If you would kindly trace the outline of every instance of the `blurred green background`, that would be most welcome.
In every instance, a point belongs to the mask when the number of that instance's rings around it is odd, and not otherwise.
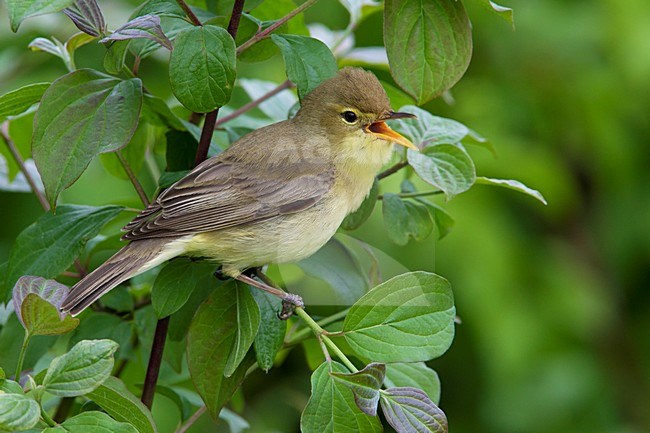
[[[457,222],[449,237],[396,248],[385,236],[378,206],[371,221],[352,235],[362,238],[411,269],[433,270],[452,281],[460,323],[451,351],[429,364],[438,371],[442,382],[441,404],[453,433],[594,432],[650,432],[650,192],[650,1],[578,0],[508,1],[515,11],[516,31],[472,0],[465,0],[474,28],[474,56],[467,74],[452,90],[454,104],[435,101],[427,106],[433,113],[461,121],[489,139],[499,151],[496,159],[482,149],[470,148],[480,175],[521,180],[546,195],[548,207],[511,191],[479,186],[445,204]],[[294,351],[282,366],[267,375],[258,372],[246,383],[244,415],[255,432],[293,432],[308,395],[308,373],[299,349]],[[9,33],[5,9],[0,5],[0,94],[35,81],[47,81],[66,73],[61,62],[43,53],[27,53],[27,45],[34,37],[54,34],[63,40],[75,30],[60,16],[28,20],[17,35]],[[137,198],[126,181],[107,179],[97,163],[62,197],[66,202],[104,205],[108,196],[114,202],[138,206]],[[16,235],[42,213],[32,195],[0,192],[0,263],[5,261]],[[306,22],[319,21],[334,29],[343,29],[347,23],[346,10],[333,0],[322,0],[306,14]],[[154,58],[143,63],[141,73],[149,90],[161,96],[170,95],[163,64]],[[282,60],[276,58],[261,64],[241,64],[240,75],[279,81],[284,80]],[[374,14],[356,32],[358,46],[381,45],[382,14]],[[128,2],[101,2],[111,29],[125,21],[134,6]],[[102,47],[83,47],[76,58],[79,66],[101,64]],[[12,134],[27,157],[29,118],[12,125]],[[153,410],[160,419],[172,404],[159,397]],[[215,431],[207,420],[191,431]],[[247,100],[240,90],[232,101],[236,107]],[[384,79],[390,77],[384,68],[374,69]],[[127,373],[137,377],[143,373],[134,368]]]

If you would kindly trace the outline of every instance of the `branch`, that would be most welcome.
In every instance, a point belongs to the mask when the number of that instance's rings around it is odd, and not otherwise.
[[[147,406],[151,408],[153,401],[156,385],[158,378],[167,334],[169,325],[169,317],[158,320],[156,327],[149,361],[145,378],[141,400]],[[218,113],[218,108],[206,115],[199,144],[195,158],[195,167],[206,159],[211,140],[213,134]],[[229,23],[228,30],[232,38],[235,39],[243,9],[244,0],[235,0],[235,2]],[[181,0],[177,0],[181,8],[185,4],[187,14],[189,7]],[[200,23],[197,18],[194,23],[200,25]]]
[[[149,206],[149,200],[145,191],[129,164],[122,154],[120,150],[115,152],[115,153],[124,170],[132,184],[144,206],[145,207]]]
[[[318,1],[316,0],[307,0],[301,5],[296,8],[283,17],[278,20],[272,24],[267,28],[257,33],[252,37],[237,48],[237,55],[239,55],[244,51],[259,41],[267,37],[274,31],[278,28],[297,15],[313,5]]]
[[[202,24],[195,14],[193,12],[189,6],[188,6],[184,0],[177,0],[177,3],[186,14],[188,18],[189,18],[193,25],[198,26],[202,26]]]
[[[207,409],[206,406],[201,406],[190,418],[175,431],[175,433],[186,433],[193,424],[205,413]]]
[[[382,172],[377,175],[377,179],[380,180],[393,174],[397,172],[407,166],[408,166],[408,161],[401,161]]]
[[[8,122],[3,122],[0,126],[0,133],[12,156],[19,167],[30,187],[32,191],[36,196],[41,206],[46,212],[50,210],[50,206],[43,192],[39,190],[34,179],[32,177],[28,171],[22,158],[8,132]]]
[[[246,104],[238,109],[227,115],[221,118],[216,122],[215,126],[217,127],[240,116],[251,109],[255,108],[268,99],[274,96],[284,90],[290,88],[294,86],[292,82],[287,80],[265,94],[254,100]]]
[[[398,196],[402,198],[413,198],[426,196],[442,194],[444,192],[440,190],[431,190],[429,191],[417,192],[405,193],[401,193],[395,194]],[[376,198],[379,200],[383,200],[383,195],[380,195]]]

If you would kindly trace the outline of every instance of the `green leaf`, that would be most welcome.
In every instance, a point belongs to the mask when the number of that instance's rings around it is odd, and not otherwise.
[[[355,373],[342,373],[334,372],[330,373],[335,380],[339,381],[351,389],[353,393],[355,402],[358,408],[367,415],[376,416],[380,395],[379,391],[384,381],[386,370],[386,364],[372,363]]]
[[[105,339],[103,340],[84,340],[76,344],[69,352],[54,359],[50,365],[43,381],[43,385],[46,391],[52,394],[63,397],[72,397],[82,395],[93,391],[109,377],[114,364],[113,355],[118,347],[117,343]]]
[[[351,390],[343,383],[334,379],[330,372],[335,373],[348,373],[347,369],[342,365],[336,362],[323,363],[314,372],[311,377],[311,396],[302,414],[300,424],[302,433],[345,433],[349,432],[366,433],[371,433],[383,431],[380,421],[377,417],[370,416],[360,411],[357,407]]]
[[[168,172],[163,172],[160,177],[158,181],[159,190],[163,190],[169,187],[184,177],[188,174],[190,170],[184,170],[180,171]]]
[[[421,148],[443,144],[457,144],[470,134],[469,128],[459,122],[454,120],[433,115],[429,112],[416,106],[411,105],[407,105],[400,108],[399,111],[414,114],[418,118],[412,118],[402,119],[395,125],[395,129],[409,137],[415,145]]]
[[[252,356],[247,357],[229,377],[225,377],[226,365],[231,369],[241,355],[249,339],[249,347],[255,335],[248,332],[253,329],[253,318],[257,309],[251,296],[248,287],[234,282],[228,282],[212,293],[199,308],[192,321],[187,338],[187,357],[189,370],[193,383],[206,405],[211,416],[216,419],[222,407],[231,397],[241,383],[248,368],[255,361]],[[246,318],[244,330],[238,330],[240,313]],[[253,303],[252,308],[248,300]],[[257,314],[259,324],[259,312]]]
[[[485,185],[498,186],[517,191],[532,197],[536,199],[545,205],[547,205],[547,202],[543,195],[538,191],[527,186],[521,182],[514,180],[497,179],[484,177],[477,177],[475,183]]]
[[[53,305],[58,309],[66,298],[69,292],[68,287],[53,280],[49,280],[39,277],[27,276],[23,276],[18,279],[12,291],[12,300],[14,309],[21,323],[25,327],[25,323],[20,312],[23,303],[26,297],[30,294],[36,294],[42,299]],[[60,319],[64,318],[65,314],[60,314]]]
[[[257,304],[260,311],[260,326],[254,340],[254,346],[257,362],[259,367],[267,373],[272,367],[277,353],[282,347],[287,328],[286,321],[278,319],[278,313],[282,308],[280,299],[266,292],[256,289],[251,289],[251,292]]]
[[[453,302],[453,296],[449,282],[436,274],[424,272],[411,272],[394,277],[371,290],[354,304],[345,319],[343,329],[345,338],[355,352],[376,362],[414,362],[430,360],[441,355],[448,349],[453,339],[455,310]]]
[[[87,0],[85,1],[77,1],[62,11],[73,21],[73,22],[78,29],[85,33],[94,37],[98,37],[106,31],[106,25],[104,17],[96,0]]]
[[[335,58],[329,48],[322,42],[316,39],[305,36],[287,34],[283,35],[274,34],[270,37],[276,45],[280,48],[284,59],[287,76],[297,87],[299,98],[302,100],[305,96],[319,85],[323,81],[334,76],[338,69]]]
[[[40,297],[36,294],[30,293],[24,300],[21,307],[21,315],[25,324],[25,328],[30,335],[57,335],[64,334],[71,331],[77,327],[79,323],[79,319],[66,315],[61,319],[58,308]]]
[[[178,172],[187,170],[191,170],[194,166],[194,162],[196,151],[198,147],[198,142],[194,139],[193,135],[186,131],[170,130],[165,133],[166,145],[166,172]]]
[[[433,230],[433,221],[426,207],[421,204],[403,200],[398,195],[390,193],[383,194],[382,206],[384,221],[389,238],[398,245],[406,245],[411,237],[417,241],[421,241],[427,238]]]
[[[381,397],[381,406],[385,416],[390,425],[395,429],[397,433],[420,433],[424,432],[439,433],[448,433],[448,423],[445,415],[427,396],[422,390],[416,388],[406,387],[399,388],[390,388],[382,392]]]
[[[21,275],[37,275],[47,278],[55,277],[68,268],[79,254],[87,241],[98,233],[101,228],[121,211],[122,207],[116,206],[93,207],[89,206],[61,205],[56,214],[46,213],[40,217],[18,235],[10,254],[6,280],[6,287],[12,287]]]
[[[373,211],[377,200],[379,189],[378,181],[375,180],[369,193],[369,194],[361,204],[359,208],[354,212],[346,216],[341,225],[344,230],[354,230],[359,227],[369,218]]]
[[[437,373],[423,362],[418,362],[414,363],[397,363],[387,364],[385,382],[386,387],[413,387],[423,390],[432,401],[437,404],[440,398],[440,382]]]
[[[149,123],[156,126],[163,126],[180,131],[184,131],[185,127],[177,115],[173,113],[167,104],[160,98],[148,94],[144,94],[143,102],[142,117],[145,120]]]
[[[337,239],[330,239],[321,249],[311,256],[296,263],[306,274],[319,279],[328,283],[332,289],[332,294],[320,293],[319,298],[323,303],[333,305],[350,305],[366,293],[369,287],[369,283],[366,275],[357,258],[350,249]]]
[[[66,75],[55,81],[45,93],[35,117],[32,148],[34,159],[42,177],[48,199],[54,209],[59,192],[72,184],[82,173],[96,154],[117,150],[126,145],[130,140],[136,129],[142,102],[142,84],[139,79],[121,80],[87,69],[81,69]]]
[[[40,408],[38,403],[33,399],[23,394],[3,393],[0,392],[0,430],[14,431],[25,430],[32,428],[37,424],[40,418]]]
[[[181,31],[176,38],[170,60],[169,73],[173,93],[182,104],[191,111],[202,113],[209,112],[224,105],[229,101],[233,87],[236,74],[235,44],[231,37],[225,29],[215,26],[207,25],[200,27],[194,27]]]
[[[246,285],[236,282],[236,302],[235,306],[236,310],[236,327],[233,345],[227,360],[224,370],[224,376],[227,378],[233,375],[247,353],[253,343],[260,324],[260,312],[256,302],[252,296],[249,289]]]
[[[124,40],[111,43],[106,52],[103,62],[104,69],[109,73],[115,75],[119,75],[123,70],[125,66],[126,56],[130,46],[131,40]]]
[[[152,304],[158,318],[163,318],[169,316],[179,310],[187,301],[194,290],[198,282],[198,277],[194,272],[194,268],[192,260],[185,258],[180,258],[170,262],[164,266],[155,279],[152,290]]]
[[[140,400],[127,389],[125,385],[120,379],[111,376],[95,389],[87,394],[87,397],[92,400],[110,415],[118,421],[128,422],[134,426],[139,433],[156,433],[157,429],[150,411]]]
[[[43,430],[43,433],[62,433],[66,432],[73,433],[144,433],[139,431],[132,425],[125,422],[119,422],[113,419],[108,415],[104,413],[96,411],[87,411],[79,414],[66,420],[59,426]]]
[[[17,364],[18,353],[20,352],[25,336],[25,331],[15,314],[11,314],[0,331],[0,364],[6,371],[11,372],[15,371]],[[25,357],[23,365],[23,370],[31,368],[47,353],[49,349],[56,341],[58,337],[50,336],[35,336],[31,338]],[[4,386],[0,386],[0,389],[7,391]],[[6,380],[5,385],[11,382]]]
[[[6,375],[3,369],[0,366],[0,387],[3,384],[6,378]]]
[[[384,10],[384,37],[391,73],[397,84],[416,99],[419,106],[450,89],[462,77],[470,62],[472,51],[472,43],[471,26],[462,2],[454,0],[423,1],[419,0],[386,0]]]
[[[496,14],[510,24],[511,24],[513,30],[515,29],[515,25],[514,21],[513,10],[510,8],[502,6],[492,1],[488,0],[478,0],[479,4],[480,4],[485,8]]]
[[[24,392],[23,389],[18,382],[12,381],[14,380],[3,379],[0,383],[0,391],[3,391],[4,393],[15,394],[21,394]],[[1,392],[0,392],[1,395],[3,393]]]
[[[148,124],[144,122],[140,122],[133,136],[128,144],[122,149],[114,152],[106,153],[100,155],[100,161],[105,170],[110,174],[120,179],[129,180],[128,176],[125,171],[124,167],[117,156],[117,152],[124,158],[131,169],[137,175],[140,171],[145,160],[145,156],[150,140],[150,128]]]
[[[29,17],[34,16],[57,12],[62,10],[72,4],[74,0],[6,0],[12,32],[16,32],[23,20]]]
[[[426,148],[423,152],[416,152],[409,149],[407,153],[408,161],[420,178],[444,192],[449,199],[467,190],[474,184],[476,177],[474,164],[471,158],[463,148],[454,145],[446,144]]]
[[[7,117],[17,115],[22,113],[32,106],[40,101],[43,94],[49,87],[51,83],[37,83],[28,85],[0,96],[0,123],[7,119]]]
[[[439,240],[443,238],[448,235],[451,231],[453,227],[455,222],[449,213],[448,213],[441,207],[422,198],[417,198],[418,202],[424,204],[428,208],[437,228]]]
[[[171,41],[165,35],[160,25],[160,16],[148,14],[137,17],[131,20],[121,27],[116,30],[110,35],[99,42],[104,43],[111,41],[119,41],[142,38],[151,40],[157,43],[171,51],[173,49]]]

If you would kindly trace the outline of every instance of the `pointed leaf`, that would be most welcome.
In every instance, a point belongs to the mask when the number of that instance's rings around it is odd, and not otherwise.
[[[10,254],[5,283],[6,287],[12,287],[21,275],[36,275],[48,278],[55,277],[68,268],[79,254],[87,241],[96,235],[105,224],[112,219],[121,211],[122,207],[116,206],[93,207],[89,206],[61,205],[55,215],[50,212],[44,214],[19,234]]]
[[[415,363],[392,363],[387,365],[386,370],[385,384],[387,388],[402,387],[413,387],[423,390],[432,401],[437,404],[440,398],[440,381],[437,373],[423,362],[417,362]]]
[[[104,57],[103,64],[104,68],[109,74],[118,75],[121,73],[125,66],[126,58],[129,48],[131,40],[124,40],[122,41],[115,41],[109,46]]]
[[[105,413],[96,411],[87,411],[74,416],[64,421],[61,425],[54,428],[43,429],[43,433],[134,433],[141,433],[132,425],[126,422],[118,422]]]
[[[282,35],[274,34],[270,37],[276,45],[280,48],[284,59],[287,76],[297,87],[299,98],[302,100],[305,96],[319,85],[323,81],[334,76],[338,70],[335,58],[327,46],[322,42],[316,39],[310,37],[297,35]]]
[[[187,338],[187,361],[192,380],[196,388],[206,405],[211,416],[216,419],[222,407],[231,397],[241,383],[248,368],[255,361],[252,356],[247,357],[233,373],[229,378],[224,375],[227,364],[233,365],[235,360],[243,350],[245,343],[242,333],[238,329],[238,318],[240,298],[246,297],[237,292],[248,291],[248,287],[232,282],[228,282],[212,293],[199,308],[192,321]]]
[[[427,238],[433,229],[433,221],[426,207],[416,202],[404,200],[397,195],[390,193],[383,194],[382,206],[384,221],[389,238],[398,245],[406,245],[411,237],[417,241],[421,241]]]
[[[376,416],[380,395],[379,391],[384,381],[386,370],[386,364],[372,363],[355,373],[342,373],[334,372],[330,373],[336,380],[342,383],[351,389],[353,393],[355,402],[358,408],[367,415]]]
[[[170,262],[163,267],[154,282],[152,290],[152,304],[158,318],[163,318],[169,316],[177,311],[185,304],[194,290],[199,280],[199,276],[195,272],[192,260],[185,258],[180,258]]]
[[[127,389],[125,385],[120,379],[110,376],[96,389],[85,395],[118,421],[131,423],[135,427],[139,433],[157,433],[156,426],[150,411],[140,400]]]
[[[38,403],[33,399],[23,394],[21,389],[21,394],[5,393],[0,392],[0,431],[17,431],[30,429],[36,425],[40,418],[40,408]]]
[[[454,0],[423,1],[419,0],[386,0],[384,11],[384,39],[392,76],[397,84],[415,99],[420,106],[453,86],[462,76],[468,67],[472,51],[471,26],[462,2]]]
[[[345,338],[355,352],[364,357],[380,362],[415,362],[429,360],[439,356],[445,352],[453,340],[455,309],[453,303],[453,295],[448,281],[435,274],[424,272],[411,272],[394,277],[371,290],[354,304],[345,319],[343,329]]]
[[[280,299],[277,297],[257,289],[252,288],[251,292],[260,310],[260,326],[254,341],[254,346],[257,362],[259,367],[267,373],[272,367],[277,353],[282,347],[287,327],[286,321],[280,320],[278,314],[282,307]]]
[[[67,315],[61,320],[58,308],[40,297],[36,294],[30,293],[24,300],[21,307],[21,315],[24,322],[26,331],[31,335],[57,335],[64,334],[71,331],[77,327],[79,323],[79,319]]]
[[[137,126],[142,100],[142,84],[138,78],[123,81],[92,70],[83,69],[75,71],[56,80],[45,93],[35,117],[32,149],[35,161],[42,177],[48,199],[54,209],[59,192],[72,184],[81,174],[97,154],[119,149],[127,144],[133,135]]]
[[[476,177],[476,184],[498,186],[503,187],[509,189],[515,190],[532,197],[536,199],[545,205],[547,205],[547,202],[543,195],[538,191],[527,186],[521,182],[514,180],[498,179],[483,177]]]
[[[416,152],[408,149],[408,161],[420,178],[444,192],[449,199],[467,190],[474,184],[476,177],[474,164],[471,158],[466,151],[457,146],[446,144],[429,147],[423,152]]]
[[[62,43],[53,36],[51,40],[40,37],[33,40],[28,46],[32,51],[43,51],[60,58],[69,70],[75,69],[72,66],[72,59],[71,55]]]
[[[53,305],[58,309],[67,295],[69,291],[68,287],[53,280],[48,280],[41,277],[27,276],[23,276],[18,279],[12,291],[12,300],[14,309],[21,324],[25,327],[25,323],[22,318],[21,307],[26,297],[30,294],[35,294]],[[57,314],[61,320],[66,316],[64,312]]]
[[[419,198],[418,201],[423,204],[428,208],[437,228],[439,240],[443,238],[448,235],[451,231],[454,225],[455,221],[448,212],[441,207],[422,198]]]
[[[331,293],[319,293],[316,299],[321,303],[329,305],[351,305],[367,291],[369,287],[368,279],[356,256],[347,246],[333,237],[321,249],[311,256],[296,263],[305,273],[328,283],[332,289]]]
[[[491,11],[506,21],[511,24],[513,30],[515,29],[515,25],[514,21],[513,10],[510,8],[502,6],[492,1],[488,0],[478,0],[479,3],[485,8]]]
[[[72,397],[81,395],[91,392],[104,382],[109,376],[114,364],[113,355],[119,346],[111,340],[83,340],[75,345],[69,352],[54,359],[51,363],[43,380],[43,385],[46,391],[52,394],[63,397]]]
[[[414,144],[421,148],[443,144],[457,144],[470,134],[470,130],[464,125],[454,120],[433,115],[429,112],[416,106],[411,105],[407,105],[400,108],[399,111],[414,114],[418,118],[411,118],[403,119],[399,122],[395,124],[395,128],[410,138]]]
[[[22,113],[41,100],[42,95],[50,85],[50,83],[36,83],[34,84],[30,84],[0,96],[0,122],[3,122],[7,117],[17,115]]]
[[[241,283],[235,283],[236,287],[236,302],[235,306],[236,310],[236,330],[233,345],[228,357],[224,370],[224,374],[227,378],[233,375],[253,344],[256,335],[260,324],[260,312],[258,307],[247,286]]]
[[[359,227],[369,218],[373,211],[377,200],[379,189],[378,181],[375,180],[369,193],[356,211],[346,216],[341,225],[344,230],[354,230]]]
[[[345,384],[334,379],[330,373],[345,373],[349,372],[344,366],[336,362],[322,363],[314,372],[311,377],[311,396],[303,412],[300,425],[302,433],[345,433],[349,432],[364,433],[379,433],[383,430],[378,418],[365,414],[356,406],[352,392]]]
[[[395,429],[397,433],[448,433],[448,423],[445,415],[427,396],[422,390],[415,388],[403,387],[401,388],[390,388],[383,392],[381,396],[381,406],[385,416],[390,425]]]
[[[78,29],[87,34],[96,37],[102,35],[106,30],[106,25],[104,17],[99,6],[95,0],[76,0],[71,6],[63,10],[63,11],[73,22]]]
[[[141,38],[148,39],[156,42],[171,51],[173,48],[172,43],[164,33],[160,25],[160,18],[156,15],[144,15],[135,18],[116,30],[110,35],[99,42],[104,43],[112,40],[117,41]]]
[[[184,106],[190,110],[201,113],[212,111],[224,105],[229,101],[233,87],[236,71],[235,45],[233,40],[226,30],[220,27],[209,25],[194,27],[181,31],[176,38],[170,60],[169,73],[173,93]]]
[[[16,32],[19,26],[23,20],[29,17],[34,16],[51,13],[58,12],[72,4],[74,0],[6,0],[12,31]]]

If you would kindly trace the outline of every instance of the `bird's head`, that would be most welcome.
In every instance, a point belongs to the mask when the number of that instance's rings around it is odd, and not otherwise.
[[[410,118],[416,117],[408,113],[399,113],[392,110],[386,93],[379,81],[373,74],[360,68],[347,67],[342,69],[333,77],[323,82],[303,99],[301,108],[296,117],[297,121],[316,125],[329,136],[331,141],[342,146],[350,146],[356,144],[364,147],[372,147],[372,143],[388,145],[391,141],[414,150],[419,150],[412,142],[390,128],[384,121],[393,119]]]

